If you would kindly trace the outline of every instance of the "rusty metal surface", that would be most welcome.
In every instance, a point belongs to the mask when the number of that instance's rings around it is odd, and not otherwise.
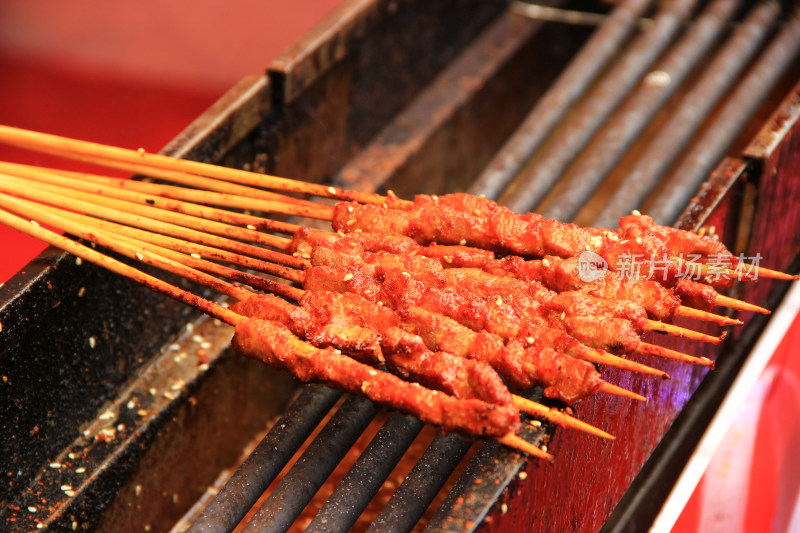
[[[537,155],[523,167],[497,201],[520,213],[533,210],[545,197],[574,158],[613,111],[629,93],[658,57],[668,46],[682,27],[696,4],[696,0],[677,0],[664,5],[654,18],[652,23],[624,49],[618,59],[571,113],[569,117]]]
[[[490,198],[496,198],[538,148],[575,101],[580,97],[605,66],[617,53],[635,27],[636,20],[649,5],[650,1],[628,0],[615,9],[601,28],[596,31],[582,49],[568,65],[550,89],[529,113],[510,139],[495,155],[469,190],[474,195],[484,194]]]
[[[498,139],[504,138],[535,98],[537,85],[543,85],[554,62],[543,65],[536,64],[536,54],[546,50],[547,44],[557,39],[563,49],[568,50],[577,36],[573,34],[571,40],[562,32],[557,35],[542,31],[542,24],[510,13],[503,13],[408,106],[378,134],[372,142],[336,174],[335,181],[341,186],[367,192],[386,186],[402,196],[464,189],[496,149]]]
[[[558,191],[549,200],[543,215],[561,220],[573,220],[604,179],[634,143],[656,114],[671,96],[679,89],[690,73],[705,56],[724,31],[741,4],[741,0],[717,0],[711,4],[694,20],[680,39],[641,81],[633,93],[604,125],[601,131],[575,163],[566,172],[561,179]],[[595,220],[595,225],[599,227],[614,227],[616,220]]]

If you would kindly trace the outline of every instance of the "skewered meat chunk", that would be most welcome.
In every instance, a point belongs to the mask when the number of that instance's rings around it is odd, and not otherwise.
[[[424,421],[441,427],[447,431],[458,431],[480,437],[500,437],[517,431],[520,425],[518,412],[513,407],[493,404],[474,399],[458,399],[438,391],[428,389],[418,384],[407,382],[391,374],[373,368],[344,355],[332,348],[319,349],[299,339],[285,326],[277,322],[255,319],[243,320],[237,324],[232,345],[241,353],[276,367],[287,370],[304,382],[321,382],[342,390],[364,396],[378,403],[411,413]]]
[[[626,279],[614,274],[609,274],[600,279],[587,282],[580,278],[579,259],[548,256],[541,260],[527,260],[515,255],[497,259],[492,251],[457,245],[438,245],[422,246],[407,237],[358,232],[342,236],[310,229],[303,229],[294,235],[291,251],[310,259],[322,248],[353,254],[361,254],[365,252],[384,252],[422,256],[438,260],[443,268],[479,268],[496,275],[514,277],[523,281],[535,281],[556,292],[579,291],[592,296],[612,300],[628,300],[641,305],[652,318],[666,322],[671,321],[681,301],[673,292],[657,282],[643,279]],[[313,264],[326,264],[328,260],[318,256]],[[701,309],[707,308],[707,304],[703,303]],[[709,288],[713,298],[714,291]]]
[[[305,293],[298,307],[272,295],[255,295],[233,306],[234,311],[249,317],[269,320],[278,318],[298,336],[318,347],[333,347],[350,355],[356,355],[358,360],[374,366],[385,362],[393,371],[406,378],[411,378],[430,388],[440,390],[458,398],[474,398],[500,405],[509,405],[513,402],[506,387],[491,367],[479,361],[465,359],[446,352],[433,352],[427,349],[421,338],[398,327],[401,322],[393,312],[354,295],[320,291]]]
[[[417,196],[411,206],[393,210],[390,202],[382,206],[342,203],[335,205],[332,223],[335,230],[344,232],[365,231],[394,235],[405,235],[424,245],[432,242],[467,245],[526,256],[543,256],[576,257],[587,249],[594,251],[604,258],[612,270],[620,270],[634,258],[642,258],[650,270],[639,273],[646,279],[655,280],[668,287],[674,286],[683,270],[672,260],[676,256],[686,257],[699,251],[732,261],[732,256],[720,243],[691,233],[655,225],[652,220],[641,216],[625,217],[619,230],[615,232],[601,229],[588,228],[546,219],[534,213],[519,215],[487,199],[459,193],[442,196]],[[732,281],[721,276],[713,282],[718,286],[728,286]]]

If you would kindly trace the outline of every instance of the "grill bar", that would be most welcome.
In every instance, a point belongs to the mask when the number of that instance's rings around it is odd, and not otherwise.
[[[369,400],[363,398],[349,396],[291,469],[244,528],[243,532],[285,531],[297,517],[377,413],[379,408]]]
[[[587,151],[562,179],[559,190],[549,199],[547,207],[540,213],[544,216],[566,221],[573,219],[595,191],[616,165],[661,108],[675,92],[718,39],[741,4],[741,0],[716,0],[693,22],[684,36],[655,68],[654,72],[664,73],[669,79],[645,79],[619,110],[608,122]]]
[[[340,397],[341,393],[325,386],[313,384],[306,387],[230,479],[188,531],[192,533],[204,533],[230,531],[240,522],[296,451]]]
[[[595,31],[586,44],[528,115],[512,139],[495,156],[470,189],[473,194],[484,194],[491,198],[496,198],[519,171],[564,116],[572,104],[582,95],[604,67],[618,52],[624,42],[636,27],[637,20],[651,2],[643,0],[627,0],[612,12],[603,25]]]
[[[633,41],[619,60],[603,78],[574,112],[573,119],[567,121],[544,148],[543,152],[533,159],[534,166],[522,170],[499,198],[499,202],[518,212],[530,211],[541,202],[556,183],[559,177],[578,153],[668,45],[685,22],[696,2],[689,0],[679,0],[671,3],[654,17],[653,24]]]
[[[797,9],[768,48],[763,52],[758,61],[730,97],[715,119],[712,127],[707,130],[667,181],[667,185],[649,209],[652,217],[658,222],[664,224],[672,224],[705,178],[736,139],[737,135],[755,113],[777,82],[797,56],[800,49],[800,9]]]
[[[348,531],[352,526],[409,447],[424,425],[418,418],[393,412],[389,417],[357,461],[343,479],[305,530],[306,533]]]
[[[698,81],[684,97],[680,107],[664,126],[641,156],[622,184],[599,216],[595,224],[615,226],[620,215],[640,206],[677,158],[703,123],[713,108],[737,80],[739,75],[767,37],[770,29],[780,14],[780,9],[774,1],[768,0],[757,5],[714,59]],[[688,195],[695,193],[695,188]]]
[[[437,436],[414,467],[368,530],[368,533],[406,532],[411,531],[453,471],[470,448],[470,442],[455,434]]]

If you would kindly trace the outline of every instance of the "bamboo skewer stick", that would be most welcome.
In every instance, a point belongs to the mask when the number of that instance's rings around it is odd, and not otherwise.
[[[142,284],[151,289],[187,304],[211,316],[234,326],[247,318],[240,315],[211,301],[204,299],[93,250],[78,243],[0,209],[0,222],[29,235],[65,250],[75,255]],[[514,434],[508,434],[496,440],[514,449],[533,456],[552,461],[551,455]],[[190,269],[185,270],[175,263],[150,252],[134,252],[134,258],[164,269],[176,269],[193,277],[203,273],[196,271],[189,273]],[[238,299],[250,295],[249,291],[230,286],[228,290],[230,296]],[[122,252],[127,246],[117,243],[116,250]],[[106,240],[102,233],[98,233],[94,236],[99,240]],[[0,201],[5,202],[11,199],[10,205],[14,204],[13,199],[4,196]],[[205,281],[216,285],[211,276],[206,276]],[[581,428],[589,424],[583,423],[575,425]],[[205,278],[201,275],[197,280]]]
[[[59,156],[104,164],[119,162],[127,163],[143,167],[163,169],[210,177],[217,179],[261,187],[367,203],[383,203],[385,198],[378,195],[346,190],[284,178],[186,160],[173,158],[159,154],[148,153],[141,149],[137,151],[16,128],[0,125],[0,141],[22,148],[44,152]]]
[[[38,201],[80,210],[84,213],[163,234],[201,243],[266,260],[281,260],[283,264],[289,264],[284,261],[294,262],[295,267],[302,267],[305,263],[301,260],[276,251],[244,243],[181,226],[153,219],[132,213],[128,213],[113,209],[97,204],[73,198],[68,201],[69,206],[65,206],[64,198],[47,190],[26,186],[21,188],[8,183],[5,178],[0,178],[0,190],[13,194],[18,194]]]
[[[263,202],[245,197],[194,189],[123,179],[4,162],[0,162],[0,173],[8,175],[116,198],[155,206],[209,219],[248,227],[291,235],[303,227],[298,225],[223,209],[208,207],[201,204],[207,204],[241,209],[274,211],[274,202]]]
[[[652,331],[699,341],[712,343],[717,345],[721,343],[727,335],[727,332],[723,332],[721,336],[715,336],[706,334],[678,326],[647,319],[644,322],[643,329],[646,331]]]
[[[741,325],[744,323],[740,320],[731,318],[701,310],[681,305],[675,310],[675,316],[697,319],[698,320],[712,322],[722,326],[731,325]]]
[[[724,295],[718,294],[714,305],[727,307],[743,311],[750,311],[762,314],[770,314],[769,310],[762,307],[739,300]]]
[[[692,364],[714,368],[714,361],[705,357],[695,357],[673,350],[664,347],[643,342],[640,342],[636,349],[637,353],[655,356]]]
[[[115,209],[120,212],[141,214],[149,218],[195,229],[218,235],[240,239],[276,248],[287,246],[290,241],[285,238],[204,218],[200,215],[185,214],[180,210],[184,208],[195,213],[208,213],[209,208],[195,205],[191,208],[180,205],[175,200],[170,204],[176,211],[156,207],[157,200],[144,196],[139,198],[141,204],[104,196],[95,192],[86,192],[61,186],[30,181],[0,173],[0,190],[23,196],[33,195],[38,190],[38,200],[50,203],[55,201],[59,195],[84,202]]]

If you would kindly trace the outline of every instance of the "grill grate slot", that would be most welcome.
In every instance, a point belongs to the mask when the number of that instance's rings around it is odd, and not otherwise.
[[[189,530],[192,533],[207,533],[221,531],[231,531],[243,518],[293,455],[337,401],[342,394],[323,385],[307,385],[300,394],[209,505]]]
[[[562,220],[572,220],[581,209],[654,117],[719,38],[741,4],[740,0],[716,0],[695,20],[682,38],[654,68],[653,72],[659,72],[667,75],[669,79],[641,83],[631,96],[606,124],[588,150],[564,176],[559,190],[549,201],[547,208],[541,213],[545,216]],[[616,209],[614,218],[604,219],[598,226],[614,227],[618,213],[630,211]]]
[[[244,532],[285,531],[297,517],[378,412],[379,408],[367,399],[349,396],[329,421],[243,529]]]
[[[369,533],[405,532],[411,531],[471,446],[470,442],[455,434],[437,436],[414,467],[368,530]]]
[[[391,414],[371,442],[322,507],[305,531],[309,533],[314,532],[325,532],[348,531],[353,525],[424,426],[417,418],[395,412]]]
[[[779,14],[779,7],[773,1],[765,1],[757,6],[713,60],[695,85],[685,96],[680,106],[644,152],[600,217],[598,224],[606,223],[642,204],[699,129],[714,107],[737,81],[739,75],[762,44]],[[696,192],[696,188],[687,183],[686,199]],[[665,210],[659,213],[660,220],[669,215]],[[747,98],[759,100],[754,93]],[[667,223],[674,222],[677,212]],[[648,210],[649,214],[655,218],[655,212]],[[730,134],[737,134],[739,130],[731,130]],[[732,109],[733,114],[738,114],[737,109]]]
[[[661,190],[655,201],[648,210],[656,221],[663,224],[673,223],[707,176],[735,141],[738,134],[752,117],[797,56],[800,49],[800,10],[798,8],[773,41],[762,54],[745,78],[734,91],[715,118],[713,124],[694,145],[678,167],[671,174],[665,189]]]
[[[614,110],[638,82],[683,26],[696,2],[687,0],[673,1],[655,16],[652,24],[627,47],[618,61],[570,115],[543,148],[542,152],[534,157],[531,166],[526,165],[499,198],[499,202],[518,212],[531,211],[542,201],[557,182],[560,176]]]

